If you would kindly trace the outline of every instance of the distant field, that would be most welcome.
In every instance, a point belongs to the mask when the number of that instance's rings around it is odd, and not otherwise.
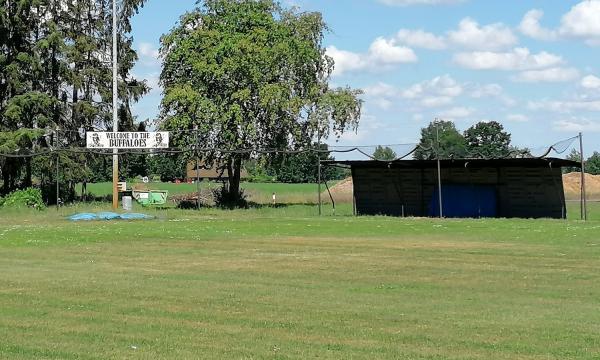
[[[318,189],[317,184],[296,184],[274,183],[257,183],[245,182],[240,185],[250,200],[259,203],[271,203],[274,191],[279,203],[316,203],[317,199]],[[163,190],[168,190],[170,195],[177,195],[193,193],[197,191],[197,185],[185,183],[178,184],[172,183],[150,183],[148,184],[133,184],[136,186],[147,186],[148,189]],[[112,194],[112,183],[96,183],[88,184],[87,190],[95,196],[106,196]],[[221,183],[211,182],[201,182],[200,186],[205,189],[208,188],[215,189],[220,187]],[[77,189],[78,193],[81,193],[81,184]],[[326,191],[324,184],[321,191]],[[336,181],[328,183],[332,186]]]
[[[600,272],[600,221],[518,220],[451,220],[332,216],[329,208],[318,218],[315,207],[298,205],[229,211],[208,208],[197,211],[169,210],[145,210],[158,219],[144,222],[110,222],[70,223],[63,218],[72,212],[107,210],[106,204],[95,207],[78,206],[42,211],[1,211],[0,226],[0,359],[475,359],[598,359],[600,355]]]

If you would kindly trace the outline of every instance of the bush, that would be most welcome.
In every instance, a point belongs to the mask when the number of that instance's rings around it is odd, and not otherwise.
[[[24,190],[18,190],[13,192],[7,196],[3,201],[1,205],[5,207],[27,207],[39,209],[44,209],[45,205],[42,198],[42,193],[40,189],[32,188],[28,188]]]
[[[244,193],[244,189],[240,189],[239,194],[233,194],[226,185],[213,191],[214,199],[216,206],[224,208],[234,209],[235,208],[248,208],[248,202]]]

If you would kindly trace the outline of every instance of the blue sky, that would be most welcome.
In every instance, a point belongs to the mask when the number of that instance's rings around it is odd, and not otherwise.
[[[478,121],[493,120],[500,122],[512,133],[514,145],[541,148],[584,131],[588,152],[600,148],[600,0],[510,0],[500,1],[478,0],[284,0],[285,5],[322,13],[331,30],[324,39],[328,54],[336,60],[336,68],[330,84],[364,89],[364,108],[359,131],[342,136],[338,143],[344,145],[413,143],[418,141],[420,129],[436,117],[454,121],[462,131]],[[140,120],[157,116],[161,95],[157,82],[161,63],[157,56],[160,36],[170,30],[184,12],[194,8],[195,1],[173,0],[150,0],[133,22],[134,43],[141,60],[133,71],[136,76],[148,79],[154,90],[133,109]]]

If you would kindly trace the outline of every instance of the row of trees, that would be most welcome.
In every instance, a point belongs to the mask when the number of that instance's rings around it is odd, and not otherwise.
[[[525,157],[530,156],[528,149],[520,149],[511,145],[511,135],[505,131],[502,125],[496,121],[482,122],[477,123],[461,133],[457,129],[455,125],[452,121],[437,120],[432,122],[426,127],[421,130],[421,137],[419,147],[415,153],[415,158],[420,160],[429,159],[436,159],[438,156],[443,159],[452,158],[494,158],[517,157]]]
[[[47,147],[85,147],[84,132],[111,126],[112,81],[111,67],[112,43],[112,0],[0,0],[0,151],[4,153],[21,153]],[[145,82],[132,77],[130,72],[138,56],[132,47],[130,19],[146,0],[120,0],[118,37],[119,55],[119,128],[124,131],[137,129],[129,106],[150,90]],[[39,178],[43,188],[52,189],[55,156],[41,156],[34,158],[0,158],[0,171],[2,178],[1,195],[16,189],[31,186],[33,177]],[[106,159],[85,155],[63,155],[59,160],[62,165],[61,182],[71,185],[61,188],[72,188],[75,182],[85,182]]]
[[[600,175],[600,153],[595,151],[591,156],[586,159],[585,164],[585,172],[594,175]],[[581,162],[581,155],[579,151],[573,149],[567,157],[567,159],[578,162]],[[563,168],[564,172],[579,172],[581,168],[575,167],[577,168]]]
[[[486,122],[480,122],[467,129],[464,133],[460,133],[452,121],[436,120],[421,130],[421,138],[418,146],[414,154],[415,159],[422,160],[440,159],[457,158],[491,158],[524,157],[531,156],[528,149],[520,149],[511,145],[511,136],[500,123],[494,121]],[[371,156],[378,160],[394,160],[407,154],[398,154],[388,147],[378,146]]]

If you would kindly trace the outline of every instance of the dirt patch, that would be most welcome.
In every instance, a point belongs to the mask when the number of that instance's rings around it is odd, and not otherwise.
[[[573,173],[563,174],[563,183],[565,195],[565,198],[569,200],[576,200],[580,198],[581,176],[581,172],[571,172]],[[586,192],[588,199],[600,199],[600,175],[585,174]]]
[[[331,194],[335,202],[352,202],[353,194],[353,182],[351,177],[348,177],[330,188]],[[326,190],[323,195],[325,200],[329,200],[329,195]]]

